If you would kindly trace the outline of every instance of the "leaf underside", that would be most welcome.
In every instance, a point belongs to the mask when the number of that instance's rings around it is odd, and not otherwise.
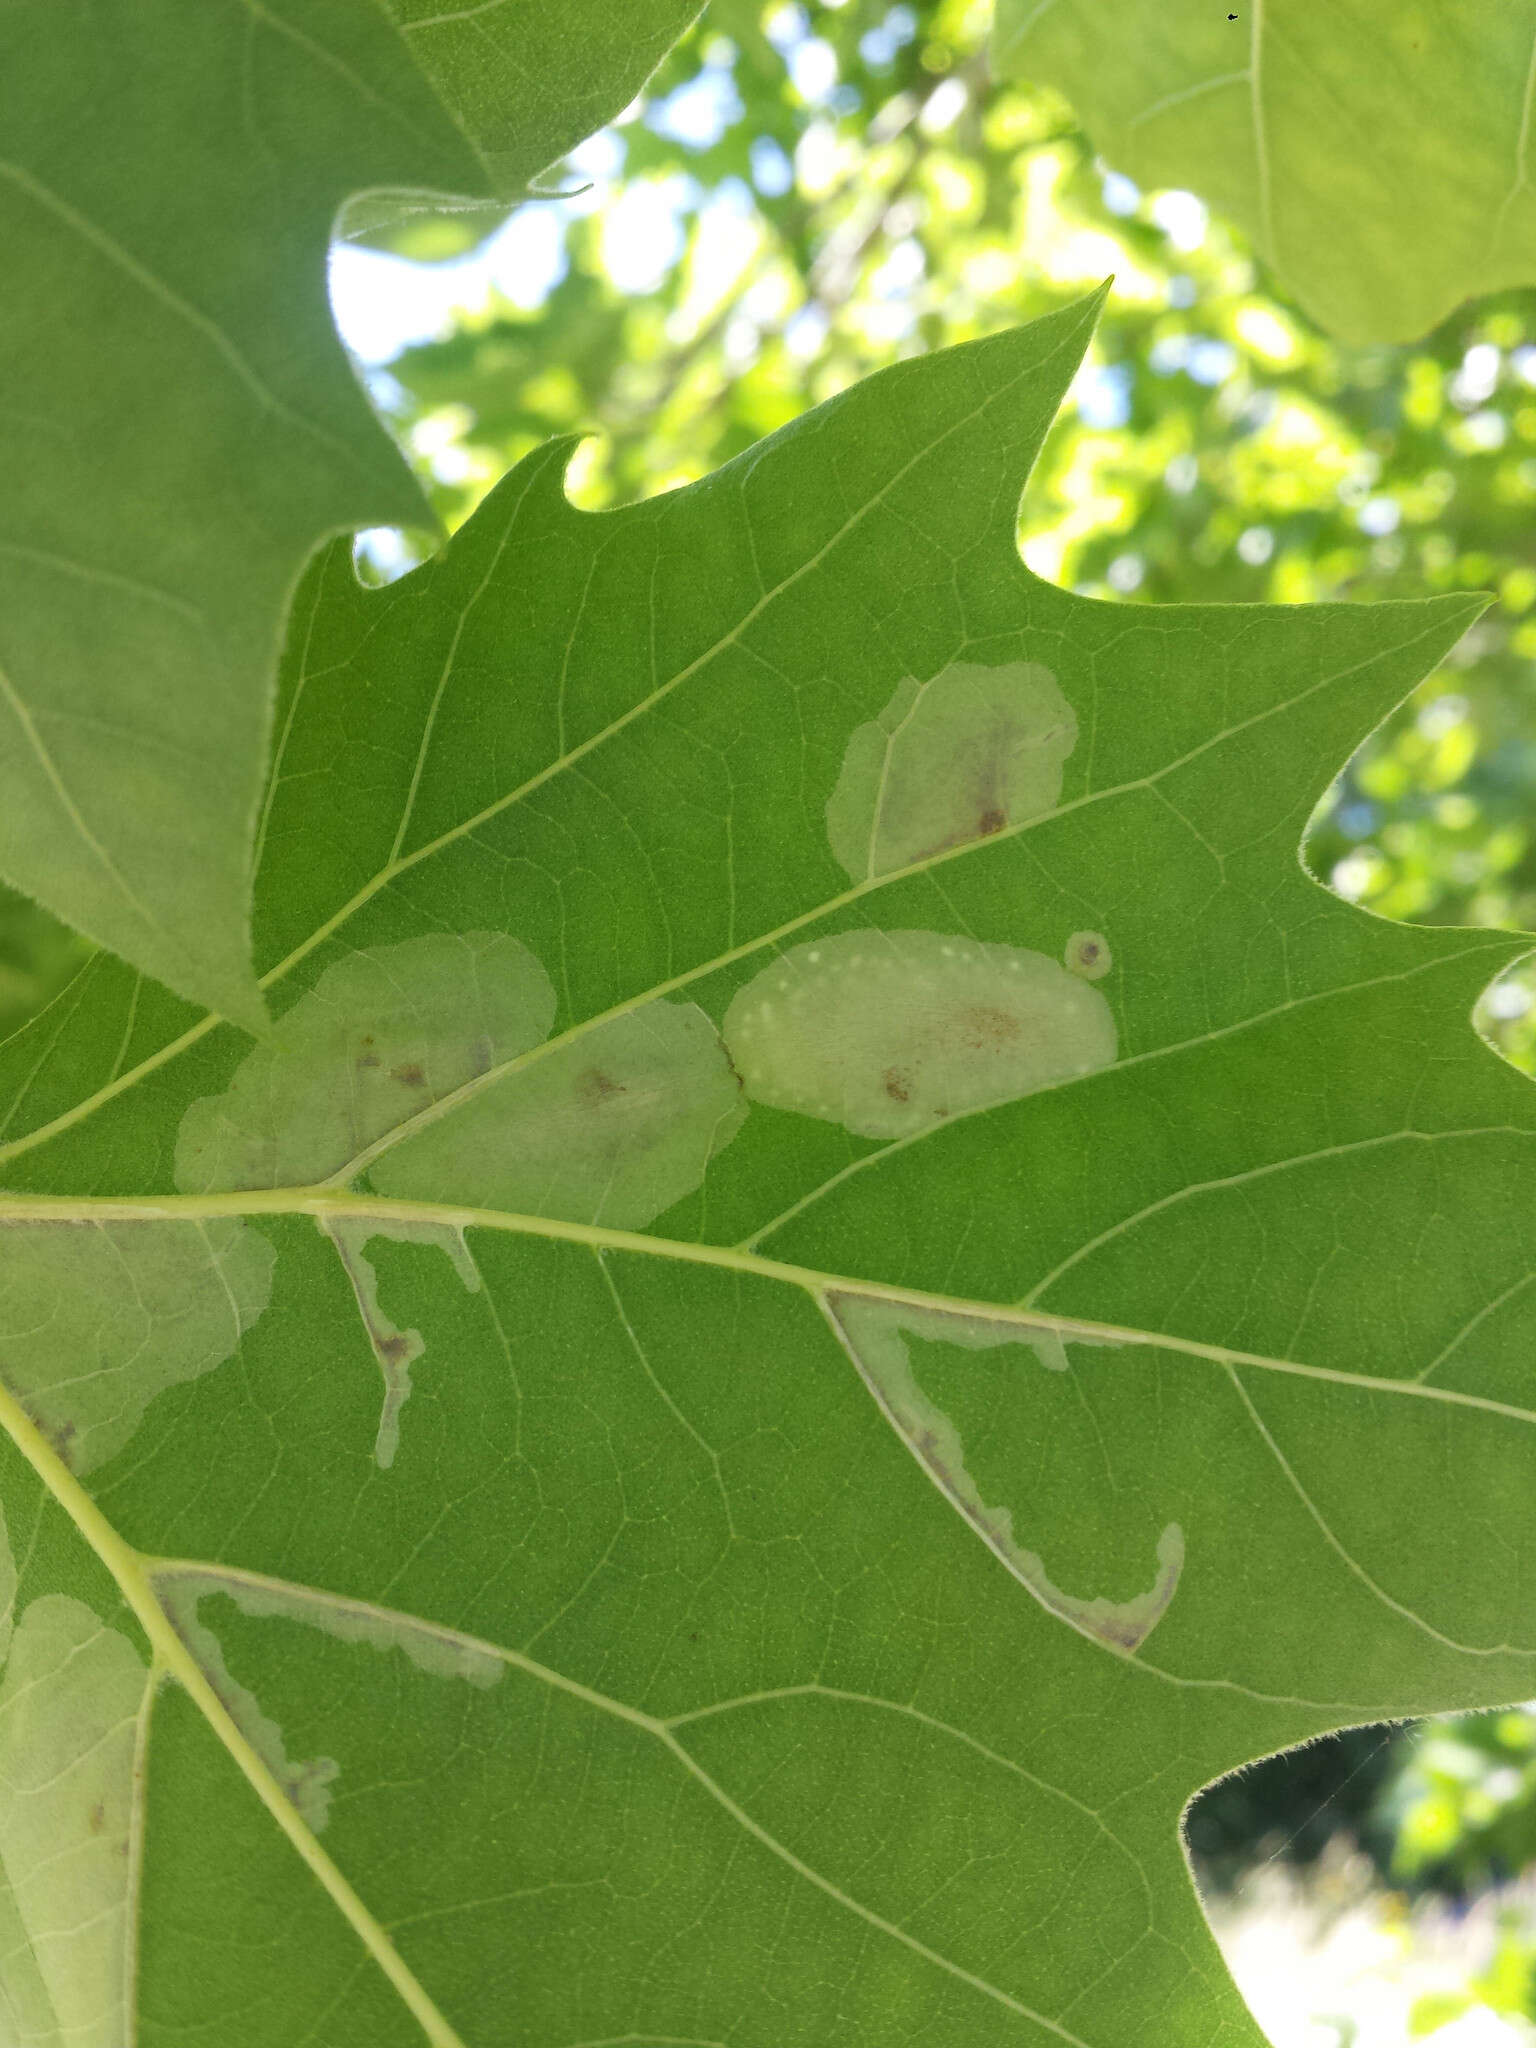
[[[624,105],[693,11],[683,0],[626,0],[620,25],[608,0],[563,0],[557,24],[526,2],[452,11],[372,0],[0,0],[0,233],[8,263],[0,320],[0,457],[7,479],[0,548],[0,873],[83,932],[181,993],[258,1029],[264,1020],[250,965],[251,870],[270,738],[273,671],[293,588],[319,542],[364,525],[432,523],[420,490],[370,408],[335,335],[326,295],[325,258],[339,210],[357,193],[416,191],[488,201],[526,180]]]
[[[1070,99],[1105,158],[1145,186],[1188,187],[1240,224],[1315,320],[1348,342],[1407,341],[1426,333],[1464,299],[1536,280],[1536,131],[1536,0],[1455,0],[1437,7],[1394,0],[1339,0],[1323,9],[1306,0],[1249,0],[1236,12],[1185,0],[998,0],[995,53],[1004,73],[1057,87]]]
[[[340,544],[309,571],[290,628],[256,902],[256,953],[275,1028],[258,1043],[103,957],[0,1055],[2,1473],[13,1636],[0,1702],[5,1996],[36,2039],[84,2044],[550,2044],[1255,2044],[1189,1883],[1178,1818],[1195,1789],[1244,1760],[1349,1722],[1527,1697],[1536,1677],[1531,1581],[1532,1090],[1467,1028],[1470,1005],[1519,940],[1387,925],[1327,895],[1297,862],[1305,821],[1340,760],[1458,636],[1475,604],[1146,609],[1088,601],[1033,579],[1014,545],[1019,487],[1090,334],[1095,302],[872,378],[699,484],[618,513],[583,515],[563,497],[561,448],[526,461],[431,562],[383,591],[360,588]]]

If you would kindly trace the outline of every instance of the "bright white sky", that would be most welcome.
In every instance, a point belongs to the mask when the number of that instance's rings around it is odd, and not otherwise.
[[[539,305],[564,273],[564,236],[566,221],[597,206],[602,185],[613,177],[620,157],[612,136],[593,137],[576,155],[574,185],[590,179],[592,188],[569,199],[533,202],[518,209],[498,232],[462,260],[436,264],[415,263],[362,247],[338,243],[330,258],[330,296],[337,325],[348,348],[366,365],[380,365],[409,345],[447,333],[455,311],[480,309],[494,292],[527,309]]]
[[[348,347],[365,365],[379,366],[408,345],[444,334],[457,311],[482,309],[495,294],[526,310],[538,306],[565,273],[564,236],[567,222],[598,210],[623,168],[623,148],[616,131],[638,116],[639,107],[631,106],[615,125],[581,145],[566,161],[561,180],[571,199],[533,202],[518,209],[500,231],[462,261],[420,265],[361,247],[340,245],[331,254],[330,291],[336,322]],[[677,176],[631,184],[610,210],[603,237],[604,270],[620,291],[639,294],[654,290],[683,250],[681,214],[699,195],[689,179]],[[646,114],[649,126],[692,148],[709,147],[741,112],[729,71],[706,60],[706,68]],[[718,246],[719,287],[726,286],[741,256],[735,247]],[[745,194],[726,195],[725,210],[741,219]],[[715,280],[700,274],[695,282],[708,298]],[[711,269],[713,252],[701,246],[695,259]]]
[[[536,306],[558,280],[563,268],[562,230],[555,205],[520,208],[494,237],[462,261],[430,265],[414,263],[369,249],[340,244],[333,249],[330,266],[330,295],[338,329],[351,352],[369,366],[381,365],[409,345],[444,335],[456,310],[479,308],[494,289],[522,307]]]

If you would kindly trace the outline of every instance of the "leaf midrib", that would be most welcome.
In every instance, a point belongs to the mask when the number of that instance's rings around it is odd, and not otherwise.
[[[356,1608],[364,1604],[227,1567],[145,1556],[122,1538],[10,1391],[0,1382],[0,1423],[48,1492],[110,1573],[150,1642],[153,1662],[146,1686],[146,1703],[166,1676],[180,1683],[273,1819],[422,2029],[432,2048],[468,2048],[398,1951],[392,1938],[320,1843],[231,1716],[154,1592],[155,1580],[191,1571],[215,1580],[282,1587],[298,1596]],[[842,1889],[759,1823],[691,1754],[667,1721],[642,1712],[499,1644],[478,1645],[504,1662],[649,1733],[738,1826],[793,1872],[871,1927],[1010,2012],[1042,2028],[1070,2048],[1092,2048],[1067,2027],[952,1959]],[[400,1622],[460,1641],[474,1640],[402,1614]],[[1094,1819],[1113,1841],[1114,1834],[1097,1814]],[[1138,1870],[1140,1861],[1119,1844]]]
[[[182,1686],[304,1864],[308,1867],[422,2029],[432,2048],[470,2048],[444,2017],[340,1869],[325,1852],[226,1709],[154,1594],[149,1561],[121,1536],[35,1424],[14,1394],[0,1381],[0,1423],[45,1489],[113,1578],[149,1642],[153,1660],[146,1686],[147,1699],[168,1675]],[[136,1786],[135,1824],[142,1830],[141,1791]]]
[[[514,1649],[374,1604],[214,1562],[149,1556],[127,1544],[14,1395],[0,1383],[0,1422],[50,1495],[111,1574],[149,1641],[152,1655],[144,1713],[167,1676],[181,1685],[268,1812],[422,2029],[432,2048],[468,2048],[395,1947],[395,1928],[385,1929],[317,1839],[233,1719],[154,1590],[159,1581],[186,1575],[283,1591],[300,1600],[364,1611],[473,1647],[652,1736],[730,1819],[791,1871],[878,1932],[1071,2048],[1091,2048],[1059,2020],[1026,2004],[850,1895],[762,1825],[693,1757],[675,1730],[688,1723],[763,1700],[809,1692],[826,1693],[933,1720],[907,1705],[813,1685],[781,1688],[659,1718],[594,1689]],[[428,1219],[457,1228],[490,1227],[562,1239],[602,1250],[632,1251],[733,1269],[799,1286],[823,1303],[834,1293],[851,1292],[922,1308],[978,1313],[1022,1328],[1101,1340],[1153,1342],[1218,1362],[1279,1363],[1107,1326],[835,1277],[746,1254],[602,1228],[366,1197],[337,1198],[321,1188],[200,1197],[169,1197],[154,1203],[114,1198],[75,1204],[60,1198],[0,1199],[0,1225],[38,1221],[185,1220],[245,1213]],[[1099,1814],[1009,1758],[993,1757],[1051,1794],[1083,1810],[1128,1857],[1146,1885],[1140,1861]],[[1181,1686],[1227,1690],[1270,1700],[1233,1680],[1181,1678],[1133,1658],[1148,1676]],[[1294,1702],[1320,1711],[1363,1712],[1355,1702]],[[933,1721],[948,1734],[992,1756],[963,1729]],[[1412,1386],[1401,1390],[1434,1397],[1440,1391]],[[134,1820],[142,1830],[141,1793]]]
[[[1046,826],[1095,805],[1146,792],[1158,793],[1159,784],[1208,752],[1374,664],[1380,656],[1372,655],[1318,677],[1304,689],[1224,728],[1150,773],[1085,793],[1052,810],[853,885],[770,930],[695,965],[573,1025],[525,1053],[494,1066],[407,1118],[329,1177],[327,1186],[345,1185],[393,1145],[460,1106],[487,1087],[594,1030],[771,947],[875,893]],[[278,983],[395,879],[515,804],[614,735],[712,657],[745,626],[746,621],[644,701],[481,812],[385,867],[258,981],[263,992]],[[76,1125],[199,1042],[225,1021],[211,1012],[173,1040],[60,1115],[0,1146],[0,1164],[34,1149]],[[1443,630],[1437,621],[1401,645],[1404,652]],[[1297,1000],[1309,1003],[1346,992],[1334,987]],[[1469,606],[1469,617],[1485,607],[1477,598]],[[1481,942],[1494,951],[1501,942]],[[1427,600],[1441,612],[1443,601]],[[1239,1020],[1239,1027],[1261,1019]]]
[[[1124,1325],[1050,1313],[1034,1306],[952,1295],[819,1270],[748,1251],[593,1224],[450,1204],[341,1192],[326,1184],[275,1190],[254,1189],[220,1194],[82,1198],[40,1195],[0,1195],[0,1226],[41,1223],[167,1222],[284,1215],[434,1227],[445,1232],[484,1229],[713,1268],[793,1286],[818,1300],[846,1294],[916,1310],[980,1319],[1073,1341],[1152,1346],[1223,1367],[1245,1367],[1335,1384],[1365,1392],[1442,1403],[1536,1426],[1536,1410],[1415,1379],[1391,1379]],[[1497,1134],[1507,1129],[1524,1138],[1536,1135],[1513,1127],[1477,1127],[1467,1130],[1392,1135],[1431,1142]]]

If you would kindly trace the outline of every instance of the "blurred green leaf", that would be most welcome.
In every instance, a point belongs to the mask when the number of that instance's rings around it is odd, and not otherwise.
[[[1319,324],[1348,341],[1408,341],[1439,324],[1461,300],[1536,280],[1536,162],[1531,127],[1536,9],[1529,0],[1452,0],[1436,5],[1390,0],[1243,0],[1235,12],[1194,0],[998,0],[996,47],[1001,70],[1063,91],[1110,162],[1145,185],[1187,186],[1237,221]]]
[[[0,536],[0,598],[7,623],[0,694],[0,872],[51,911],[182,994],[259,1029],[264,1017],[250,970],[249,896],[257,808],[268,749],[274,662],[293,585],[318,542],[361,525],[422,521],[420,493],[353,378],[326,306],[322,265],[338,211],[354,193],[406,190],[487,199],[503,174],[518,183],[623,105],[694,9],[678,0],[571,0],[557,11],[518,3],[444,11],[399,0],[397,29],[374,0],[158,1],[106,9],[78,0],[12,0],[0,10],[0,206],[10,276],[0,346],[7,397],[0,432],[9,484]]]

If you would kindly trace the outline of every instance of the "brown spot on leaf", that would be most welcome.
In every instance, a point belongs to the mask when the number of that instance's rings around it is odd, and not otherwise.
[[[376,1349],[381,1359],[391,1364],[400,1364],[408,1361],[409,1353],[409,1338],[404,1334],[397,1331],[388,1335],[375,1336]]]
[[[92,1835],[101,1833],[105,1825],[104,1803],[98,1802],[92,1806],[88,1818],[88,1825],[89,1831]]]
[[[392,1070],[392,1078],[403,1085],[414,1088],[426,1087],[426,1078],[423,1069],[419,1063],[407,1062]]]
[[[948,1489],[950,1485],[950,1474],[942,1454],[942,1448],[936,1432],[929,1428],[921,1428],[911,1439],[918,1453],[940,1484]]]
[[[1006,814],[1000,807],[993,805],[983,810],[977,822],[977,835],[982,837],[991,835],[1003,829],[1007,822]]]
[[[627,1093],[625,1085],[616,1081],[609,1075],[597,1069],[589,1069],[576,1083],[577,1098],[586,1106],[594,1108],[614,1096]]]
[[[1089,1628],[1089,1632],[1108,1644],[1132,1652],[1138,1649],[1149,1631],[1145,1621],[1135,1616],[1126,1617],[1097,1614]]]
[[[1091,930],[1073,933],[1068,940],[1064,955],[1064,964],[1069,971],[1091,981],[1097,981],[1110,972],[1112,964],[1109,946],[1101,933]]]
[[[883,1075],[884,1090],[887,1096],[898,1102],[905,1103],[910,1100],[911,1086],[910,1077],[897,1068],[888,1068]]]
[[[377,1069],[381,1064],[380,1056],[375,1052],[369,1051],[360,1055],[355,1063],[359,1070]]]
[[[983,1052],[996,1052],[1013,1046],[1021,1036],[1022,1028],[1019,1018],[1007,1010],[993,1005],[971,1005],[958,1012],[955,1021],[956,1041],[962,1049]]]

